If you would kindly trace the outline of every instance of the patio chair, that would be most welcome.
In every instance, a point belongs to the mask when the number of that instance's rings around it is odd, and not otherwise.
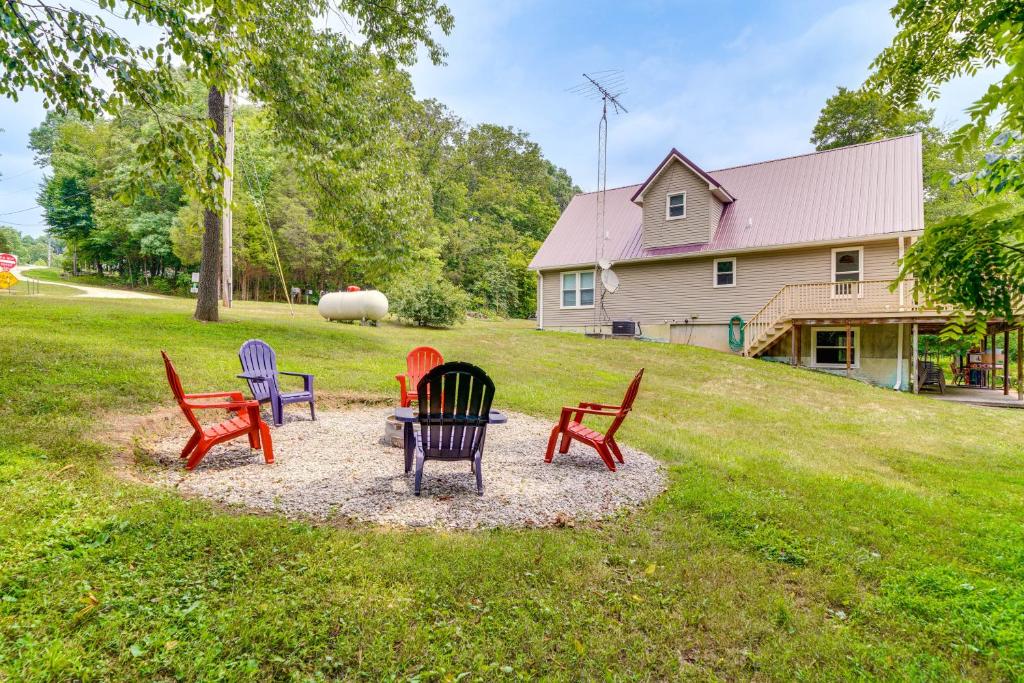
[[[176,401],[194,431],[181,453],[181,458],[188,458],[185,468],[192,471],[213,445],[244,436],[248,436],[250,447],[263,450],[265,463],[273,463],[273,450],[269,427],[260,419],[259,404],[256,400],[245,400],[241,392],[220,392],[196,394],[185,394],[178,374],[167,354],[161,351],[169,384]],[[203,409],[226,409],[234,415],[227,420],[204,428],[198,420],[194,411]],[[231,400],[211,403],[197,403],[196,400],[225,399]]]
[[[415,458],[415,495],[420,495],[424,463],[428,460],[470,460],[472,472],[476,475],[477,493],[483,495],[482,454],[495,387],[492,381],[483,370],[469,363],[453,362],[435,366],[417,384],[419,411],[417,419],[421,430],[417,436]]]
[[[418,398],[416,389],[422,377],[435,367],[445,362],[442,356],[435,348],[427,346],[421,346],[413,349],[407,356],[407,373],[394,376],[400,385],[400,407],[408,407]]]
[[[237,376],[246,380],[253,398],[261,404],[270,402],[274,426],[280,426],[283,422],[283,408],[286,404],[309,402],[311,420],[316,420],[315,409],[315,398],[313,390],[313,375],[302,373],[278,371],[275,352],[267,343],[257,339],[250,339],[243,344],[239,352],[243,373]],[[302,391],[284,392],[280,391],[279,375],[302,377],[304,385]]]
[[[967,368],[959,366],[956,360],[952,359],[950,362],[950,366],[954,385],[957,386],[968,384]]]
[[[552,430],[545,457],[545,462],[552,463],[556,441],[561,435],[560,453],[567,453],[572,440],[576,440],[595,449],[610,471],[616,471],[615,459],[620,463],[625,462],[614,436],[631,409],[638,392],[644,371],[642,367],[631,382],[620,405],[613,405],[585,402],[579,403],[577,407],[563,406],[559,421]],[[606,431],[602,433],[583,424],[584,415],[594,415],[614,418]]]
[[[937,387],[941,394],[945,394],[945,375],[936,363],[929,361],[920,361],[918,368],[918,386],[922,389],[929,386]]]

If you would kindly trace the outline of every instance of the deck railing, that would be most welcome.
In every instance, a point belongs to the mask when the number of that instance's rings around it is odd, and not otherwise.
[[[778,292],[745,324],[745,352],[760,340],[762,336],[780,322],[800,314],[856,314],[910,312],[923,310],[924,306],[918,305],[912,296],[913,282],[906,281],[891,290],[894,280],[863,280],[859,281],[798,283],[787,285]]]

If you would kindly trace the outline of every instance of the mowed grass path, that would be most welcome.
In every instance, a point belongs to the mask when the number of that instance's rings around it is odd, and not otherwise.
[[[192,322],[190,301],[122,301],[0,295],[0,680],[295,679],[470,679],[869,678],[1021,678],[1024,673],[1024,412],[977,409],[884,391],[837,378],[688,347],[594,341],[573,335],[537,332],[526,322],[472,322],[454,331],[327,324],[306,307],[292,320],[283,306],[238,304],[219,325]],[[144,413],[172,403],[158,351],[169,350],[190,391],[237,388],[237,348],[250,336],[270,341],[286,368],[313,371],[325,402],[393,400],[405,352],[423,342],[486,368],[498,385],[497,406],[555,419],[559,406],[579,399],[616,401],[638,366],[648,368],[636,410],[620,432],[622,441],[655,454],[670,470],[670,489],[643,511],[603,523],[558,529],[448,533],[386,530],[372,526],[316,527],[276,517],[233,514],[111,475],[112,447],[98,438],[110,414]]]

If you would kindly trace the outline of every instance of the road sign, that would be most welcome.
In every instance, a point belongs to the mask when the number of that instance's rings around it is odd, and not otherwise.
[[[18,263],[18,259],[16,255],[5,253],[0,253],[0,270],[5,271],[11,271]]]
[[[8,289],[16,285],[19,281],[12,273],[5,271],[0,271],[0,289]]]

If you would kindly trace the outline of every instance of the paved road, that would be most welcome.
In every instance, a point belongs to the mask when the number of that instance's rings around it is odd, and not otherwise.
[[[52,282],[38,279],[25,275],[26,272],[39,266],[16,266],[12,272],[20,279],[44,285],[51,284],[72,288],[82,292],[78,296],[89,298],[130,299],[154,299],[163,298],[156,295],[134,291],[59,282]]]

